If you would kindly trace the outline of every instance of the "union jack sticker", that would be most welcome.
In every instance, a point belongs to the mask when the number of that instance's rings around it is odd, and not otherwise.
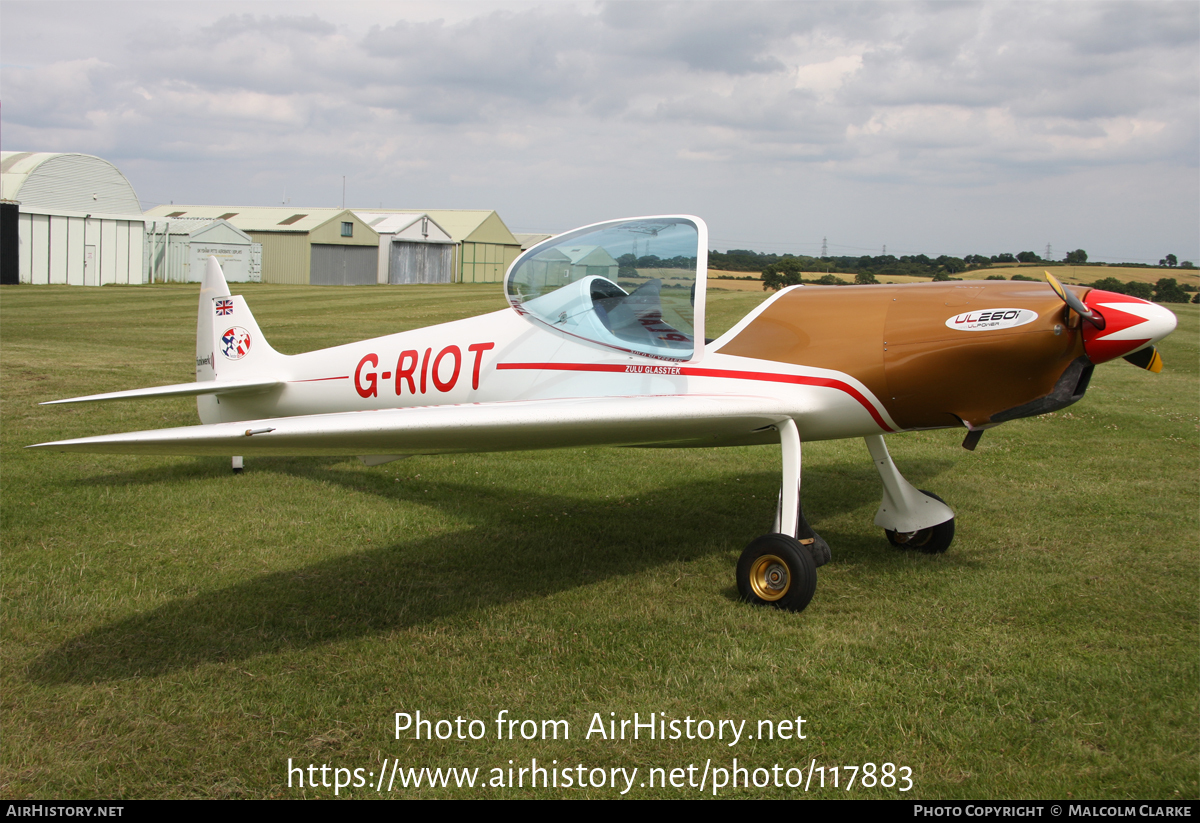
[[[215,301],[215,310],[217,316],[223,316],[232,314],[233,310],[233,303],[231,299],[222,298]]]

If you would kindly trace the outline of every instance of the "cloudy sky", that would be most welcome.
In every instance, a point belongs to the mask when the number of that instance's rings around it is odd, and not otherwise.
[[[831,254],[953,254],[1085,249],[1094,260],[1155,262],[1169,252],[1200,263],[1200,5],[1194,2],[834,3],[315,2],[4,2],[0,3],[0,115],[4,150],[79,151],[110,159],[129,177],[146,208],[161,203],[338,206],[360,207],[496,209],[512,230],[555,232],[613,217],[660,213],[696,213],[709,223],[712,247],[817,254],[825,237]]]

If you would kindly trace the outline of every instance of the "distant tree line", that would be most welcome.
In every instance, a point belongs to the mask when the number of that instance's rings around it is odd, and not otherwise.
[[[631,253],[626,253],[617,258],[619,269],[623,272],[628,269],[632,274],[634,269],[645,268],[695,269],[697,264],[697,257],[686,257],[681,255],[670,258],[661,258],[654,254],[637,257]]]
[[[934,258],[922,255],[896,257],[892,255],[815,257],[804,255],[758,253],[750,250],[732,249],[723,253],[715,250],[709,251],[709,268],[727,271],[759,272],[764,290],[777,290],[804,282],[802,274],[808,271],[810,283],[822,285],[876,284],[879,276],[905,276],[928,277],[934,281],[954,280],[953,275],[998,265],[1039,264],[1044,266],[1085,265],[1088,259],[1087,252],[1081,248],[1068,252],[1062,261],[1043,260],[1036,252],[1005,253],[989,256],[971,254],[961,258],[945,255]],[[1192,287],[1178,284],[1174,278],[1162,278],[1154,285],[1137,281],[1122,283],[1113,276],[1093,283],[1093,287],[1159,302],[1188,302]],[[1192,261],[1179,263],[1175,255],[1169,254],[1160,261],[1160,267],[1194,269]],[[1014,274],[1012,280],[1041,281],[1038,277]],[[1147,264],[1120,264],[1123,266],[1153,268]],[[988,280],[1004,280],[1003,275],[991,275]],[[624,266],[626,256],[632,260],[632,254],[619,258]],[[817,278],[812,278],[813,272],[825,272]],[[1192,302],[1200,302],[1199,291]],[[667,267],[668,263],[659,263],[659,267]],[[638,259],[638,266],[647,265]]]
[[[1196,267],[1192,261],[1184,261],[1180,263],[1175,254],[1167,254],[1166,257],[1159,261],[1159,266],[1164,267],[1173,268],[1178,267],[1182,269],[1195,269]]]
[[[1088,264],[1088,254],[1083,248],[1068,252],[1062,261],[1044,260],[1035,252],[1003,253],[990,256],[971,254],[961,258],[947,255],[932,258],[924,254],[908,256],[878,255],[817,257],[787,254],[769,254],[740,249],[732,249],[723,253],[715,250],[709,251],[709,268],[728,271],[761,272],[772,266],[785,266],[790,270],[794,263],[802,271],[836,274],[885,276],[913,276],[934,278],[937,274],[952,275],[993,266],[1015,266],[1023,263],[1051,266]],[[1178,263],[1175,255],[1170,254],[1160,261],[1160,267],[1196,268],[1190,260]],[[1151,264],[1122,264],[1122,267],[1130,266],[1154,268]]]
[[[1044,261],[1035,252],[1005,253],[988,257],[981,255],[968,255],[964,258],[944,255],[934,258],[922,254],[909,256],[879,255],[815,257],[803,255],[760,253],[748,250],[733,249],[723,253],[715,250],[709,252],[709,268],[728,271],[762,272],[772,265],[798,266],[801,271],[821,271],[832,274],[933,277],[939,273],[949,275],[994,265],[1016,265],[1020,263],[1042,263],[1046,265],[1062,265],[1051,261]],[[1080,254],[1086,259],[1086,252],[1079,250]]]
[[[1092,282],[1091,287],[1162,303],[1189,303],[1189,296],[1185,287],[1180,285],[1174,278],[1160,278],[1153,287],[1148,283],[1136,281],[1129,281],[1123,284],[1115,278],[1109,277]],[[1192,302],[1200,302],[1193,298]]]

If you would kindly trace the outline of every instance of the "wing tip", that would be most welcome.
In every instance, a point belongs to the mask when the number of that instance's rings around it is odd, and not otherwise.
[[[174,397],[189,397],[213,394],[217,395],[230,394],[250,394],[264,392],[283,384],[285,380],[272,378],[264,380],[250,380],[225,382],[217,381],[210,381],[169,385],[111,392],[41,402],[37,405],[50,405],[123,400],[158,399]]]

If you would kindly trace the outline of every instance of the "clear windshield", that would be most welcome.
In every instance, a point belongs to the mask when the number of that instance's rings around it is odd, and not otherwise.
[[[510,269],[506,282],[506,294],[512,306],[519,312],[573,336],[614,348],[671,360],[688,360],[694,355],[697,320],[697,288],[703,300],[703,284],[697,277],[707,258],[701,240],[703,224],[691,217],[661,217],[609,222],[561,235],[527,251]]]

